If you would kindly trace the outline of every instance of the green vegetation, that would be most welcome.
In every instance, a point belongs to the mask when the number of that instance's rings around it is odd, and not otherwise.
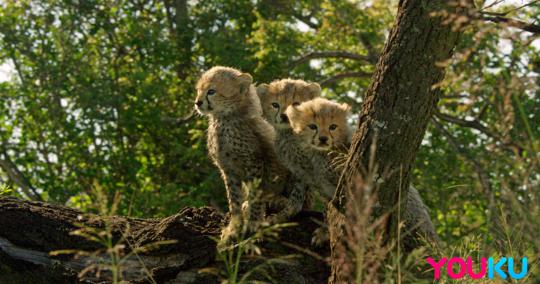
[[[354,113],[359,110],[379,53],[394,19],[396,0],[354,1],[307,0],[295,1],[205,0],[199,1],[9,0],[0,2],[0,65],[10,69],[11,77],[0,82],[0,194],[37,199],[23,187],[30,185],[44,201],[72,206],[87,212],[99,213],[99,192],[104,192],[109,200],[122,196],[115,205],[115,214],[142,217],[163,217],[178,212],[181,207],[211,205],[226,211],[225,191],[219,174],[207,157],[204,119],[191,115],[196,81],[199,73],[215,65],[232,66],[252,74],[257,83],[285,77],[299,78],[322,83],[324,96],[352,104]],[[540,257],[540,242],[538,237],[540,209],[540,42],[538,35],[484,21],[470,21],[463,31],[459,46],[451,62],[441,62],[447,69],[438,106],[417,158],[413,182],[429,207],[441,239],[466,256],[499,254],[528,255],[531,269]],[[485,10],[530,22],[540,21],[540,5],[532,5],[515,10],[508,0]],[[479,8],[490,6],[491,1],[475,1]],[[233,275],[238,261],[234,260],[227,265]],[[111,242],[104,247],[115,248]]]

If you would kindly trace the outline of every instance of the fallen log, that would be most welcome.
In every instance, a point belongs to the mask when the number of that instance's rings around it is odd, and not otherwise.
[[[115,216],[106,217],[83,213],[67,207],[40,202],[26,201],[10,197],[1,197],[0,202],[0,283],[112,283],[113,272],[101,268],[114,263],[118,264],[118,277],[127,283],[220,283],[223,278],[224,265],[216,250],[216,240],[219,236],[221,228],[227,221],[227,217],[208,207],[198,208],[184,208],[177,214],[161,219],[144,219]],[[250,279],[273,283],[327,283],[329,269],[326,258],[329,254],[329,247],[314,248],[310,245],[313,231],[318,228],[323,216],[318,212],[302,212],[292,220],[297,225],[281,229],[279,240],[263,241],[256,245],[261,248],[262,255],[245,255],[241,262],[240,273],[250,272]],[[110,236],[112,248],[92,239],[90,233],[104,237]],[[284,261],[269,262],[263,269],[253,271],[254,266],[260,268],[269,260],[291,256]],[[119,254],[113,255],[113,250]]]

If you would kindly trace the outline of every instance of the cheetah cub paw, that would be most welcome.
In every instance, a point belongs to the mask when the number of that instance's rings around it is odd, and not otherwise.
[[[231,219],[228,225],[222,230],[221,234],[221,238],[218,244],[218,249],[222,250],[226,249],[233,244],[238,241],[241,236],[242,232],[242,226],[243,226],[241,218],[231,218]]]
[[[317,247],[321,247],[329,243],[329,233],[328,228],[325,224],[315,230],[312,237],[311,241],[312,245],[316,246]]]

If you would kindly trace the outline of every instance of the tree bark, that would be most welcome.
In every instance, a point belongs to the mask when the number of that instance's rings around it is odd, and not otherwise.
[[[179,62],[177,66],[177,75],[179,79],[184,79],[190,74],[190,70],[192,61],[192,46],[193,34],[194,32],[191,26],[188,11],[188,0],[174,0],[175,14],[175,33],[176,39],[179,57]]]
[[[407,199],[411,168],[437,101],[438,90],[432,87],[443,79],[444,69],[439,63],[449,59],[459,34],[453,30],[451,25],[444,23],[447,18],[433,12],[445,11],[451,15],[460,9],[449,1],[401,0],[398,7],[397,18],[388,38],[365,96],[358,125],[344,170],[334,197],[328,208],[328,214],[332,253],[332,274],[329,283],[354,283],[354,274],[340,269],[343,264],[343,255],[338,255],[336,248],[345,242],[344,226],[355,226],[347,223],[347,203],[351,198],[349,190],[360,175],[365,175],[366,169],[370,168],[370,157],[376,161],[375,171],[370,178],[378,186],[377,197],[382,209],[377,215],[390,213],[385,231],[387,241],[395,240],[398,233],[398,220],[403,220],[402,214],[405,210],[394,210],[398,205],[403,208]],[[353,264],[355,260],[352,256],[344,261]],[[375,149],[373,157],[370,149]],[[413,247],[417,244],[409,244]]]
[[[219,238],[222,225],[227,223],[226,217],[211,208],[185,208],[175,215],[161,219],[144,219],[120,217],[103,217],[87,214],[65,207],[39,202],[24,201],[9,197],[0,198],[0,283],[110,283],[112,274],[105,270],[98,273],[91,271],[83,276],[77,276],[84,269],[98,263],[109,263],[111,259],[103,245],[71,233],[81,228],[103,232],[110,230],[113,242],[125,246],[122,251],[125,258],[121,266],[121,279],[133,283],[220,283],[220,277],[207,271],[224,271],[223,265],[216,256],[215,238]],[[312,235],[322,218],[321,214],[314,212],[303,212],[293,220],[299,225],[282,230],[279,241],[259,243],[264,255],[275,257],[290,255],[292,250],[298,256],[285,263],[277,263],[265,271],[280,283],[326,283],[329,275],[329,268],[326,261],[322,260],[330,253],[328,248],[314,249],[308,252]],[[241,266],[241,274],[264,261],[263,257],[246,257]],[[92,253],[75,257],[70,254],[50,255],[49,252],[67,249]],[[129,253],[144,246],[153,248],[130,256]],[[255,273],[251,279],[267,280],[264,273]],[[290,248],[307,248],[303,253]],[[164,242],[172,239],[174,243]]]

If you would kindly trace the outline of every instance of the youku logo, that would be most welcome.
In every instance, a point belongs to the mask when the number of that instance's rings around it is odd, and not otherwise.
[[[513,257],[503,257],[496,261],[491,257],[489,258],[481,258],[479,267],[475,273],[473,266],[475,266],[473,260],[469,257],[465,260],[459,257],[453,257],[449,259],[443,258],[437,261],[430,257],[425,260],[434,268],[434,279],[440,279],[443,268],[446,263],[446,272],[451,279],[461,279],[467,275],[472,279],[481,279],[487,276],[488,279],[492,279],[498,276],[503,280],[508,278],[508,276],[513,279],[521,279],[526,276],[528,269],[528,261],[526,257],[523,257],[521,261],[521,271],[517,274]]]

